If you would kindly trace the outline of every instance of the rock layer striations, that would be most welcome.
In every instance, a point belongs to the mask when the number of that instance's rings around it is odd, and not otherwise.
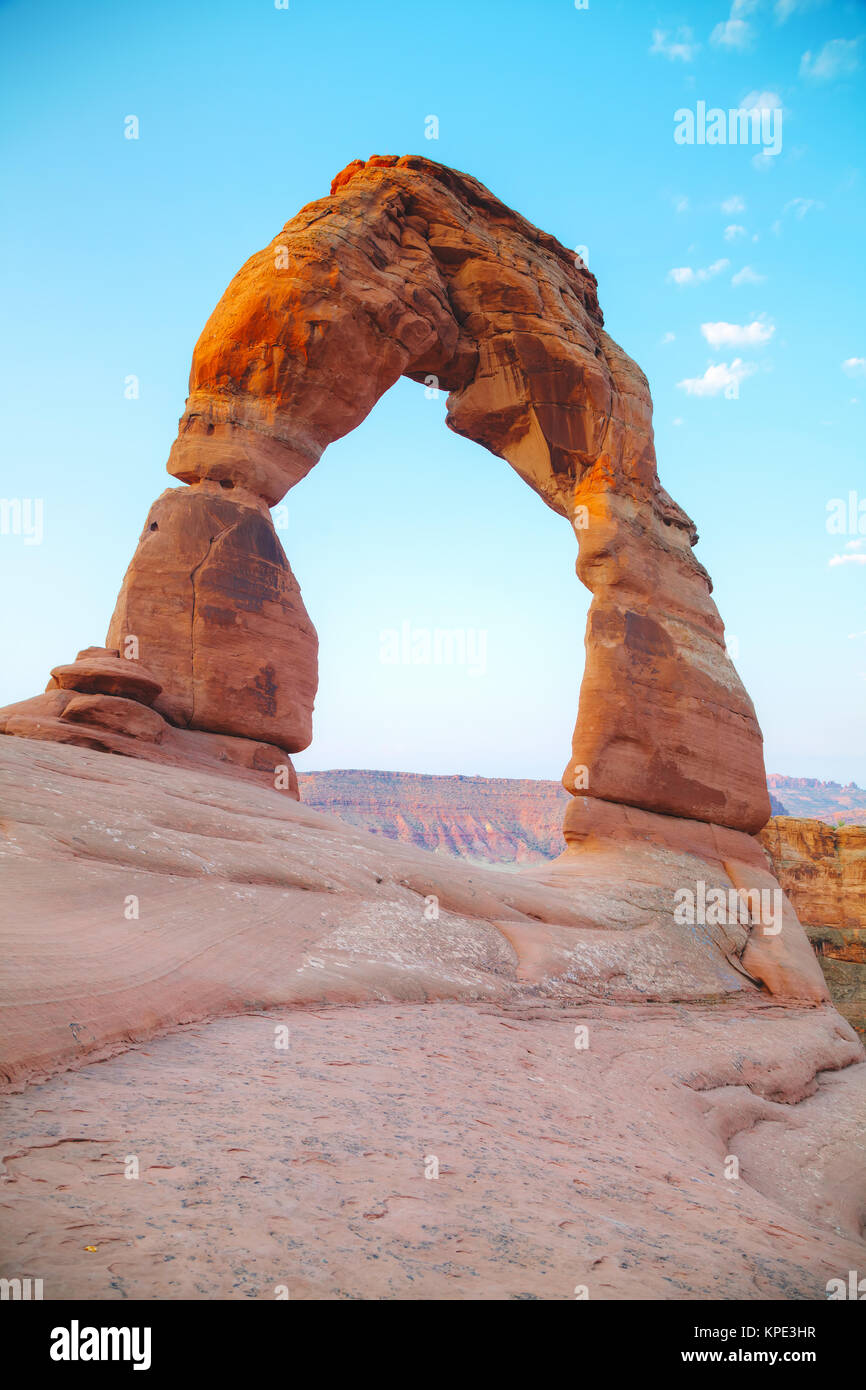
[[[774,817],[761,832],[760,839],[770,856],[777,878],[793,904],[818,957],[836,1007],[860,1033],[866,1033],[866,825],[829,825],[819,820],[787,817]]]

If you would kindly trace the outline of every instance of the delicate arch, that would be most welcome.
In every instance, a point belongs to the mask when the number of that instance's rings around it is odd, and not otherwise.
[[[238,271],[206,325],[194,352],[187,405],[168,463],[169,473],[190,486],[165,492],[153,507],[122,588],[107,640],[111,650],[135,633],[144,662],[163,688],[154,706],[173,727],[266,742],[292,753],[308,745],[316,683],[316,636],[267,510],[311,469],[329,443],[355,428],[401,374],[448,390],[448,426],[507,460],[546,503],[574,524],[579,543],[578,574],[593,594],[586,631],[586,664],[566,788],[594,798],[755,832],[770,817],[760,733],[750,699],[728,657],[708,575],[693,554],[695,527],[657,480],[649,387],[642,372],[605,332],[593,275],[560,243],[508,208],[473,178],[415,156],[356,160],[333,181],[330,195],[307,206]]]

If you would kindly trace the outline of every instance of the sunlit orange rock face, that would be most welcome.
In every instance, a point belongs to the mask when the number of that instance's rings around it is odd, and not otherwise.
[[[153,707],[175,728],[259,740],[295,752],[310,743],[316,680],[316,636],[267,511],[312,468],[328,444],[354,429],[400,375],[448,390],[448,426],[505,459],[544,500],[574,527],[579,544],[578,575],[593,593],[586,637],[586,664],[571,758],[563,779],[568,792],[753,833],[770,817],[760,734],[753,707],[728,656],[708,574],[694,557],[695,527],[658,481],[652,431],[652,405],[645,375],[604,331],[595,278],[567,248],[497,200],[475,179],[418,157],[379,157],[351,163],[334,181],[329,195],[305,207],[236,274],[205,327],[194,352],[187,405],[167,467],[187,487],[167,492],[154,505],[127,574],[106,640],[124,654],[134,636],[139,656],[163,688]]]
[[[333,181],[331,195],[306,207],[238,272],[207,324],[194,353],[187,406],[168,470],[195,487],[201,480],[243,486],[273,504],[313,466],[328,443],[352,430],[401,374],[448,389],[448,425],[506,459],[551,507],[574,523],[580,545],[579,576],[594,593],[586,639],[587,657],[573,752],[564,780],[567,790],[754,832],[769,818],[760,733],[752,705],[728,656],[708,576],[693,554],[695,526],[658,483],[652,434],[650,393],[643,373],[605,332],[593,277],[564,246],[497,201],[478,181],[421,158],[357,160]]]

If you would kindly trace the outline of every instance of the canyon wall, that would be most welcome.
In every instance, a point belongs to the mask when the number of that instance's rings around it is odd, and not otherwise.
[[[301,799],[307,804],[374,833],[422,848],[471,858],[494,864],[541,862],[556,857],[562,850],[561,818],[570,800],[559,782],[542,779],[516,779],[473,776],[441,776],[378,770],[341,769],[298,774]],[[817,817],[817,805],[842,814],[851,790],[829,782],[808,782],[773,774],[769,778],[773,816],[787,816],[788,787],[794,787],[812,815]],[[860,813],[866,822],[866,806]]]
[[[549,780],[440,776],[369,770],[337,770],[298,775],[301,802],[336,816],[344,822],[418,848],[497,865],[539,863],[554,859],[563,850],[562,821],[569,797],[559,782]]]
[[[760,840],[770,854],[776,875],[795,908],[817,954],[837,1009],[862,1033],[866,1030],[866,825],[830,826],[820,821],[787,817],[774,817],[760,834]]]

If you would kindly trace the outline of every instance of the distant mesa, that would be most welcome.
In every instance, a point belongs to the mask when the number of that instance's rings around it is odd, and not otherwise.
[[[435,775],[379,770],[335,769],[298,773],[301,800],[309,806],[335,816],[349,824],[422,849],[490,864],[526,865],[550,861],[562,852],[562,819],[570,798],[557,780]],[[788,796],[788,786],[800,790],[799,817],[832,821],[835,810],[844,805],[844,816],[866,827],[866,792],[858,791],[857,804],[849,806],[837,784],[772,775],[767,781]],[[774,817],[789,815],[772,794]]]

